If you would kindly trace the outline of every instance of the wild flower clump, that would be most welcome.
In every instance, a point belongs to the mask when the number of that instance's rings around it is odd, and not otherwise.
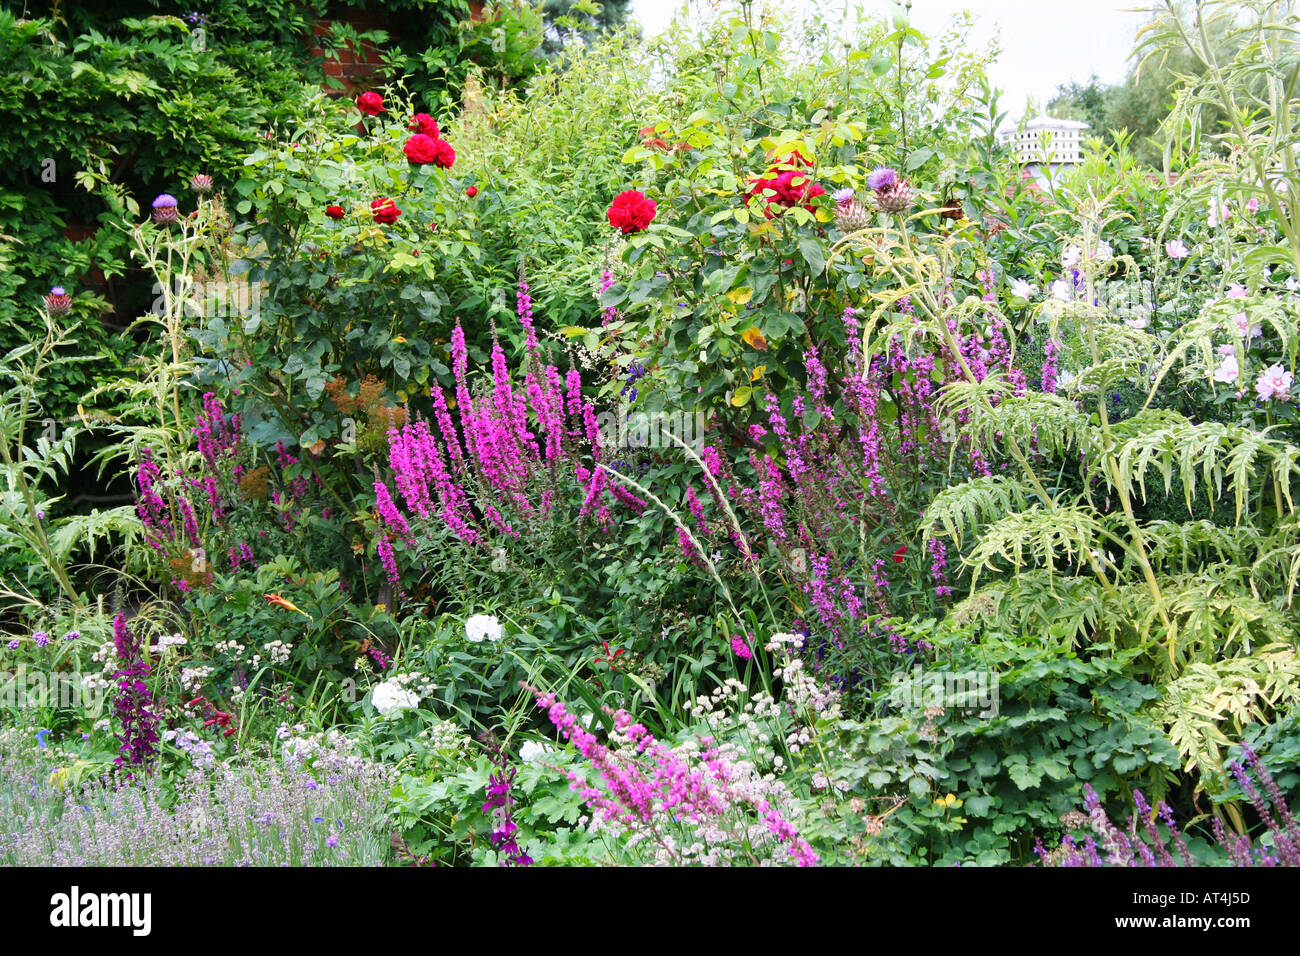
[[[320,476],[309,472],[309,465],[279,441],[267,464],[257,464],[254,447],[244,439],[242,416],[227,412],[222,401],[213,393],[207,392],[191,429],[198,466],[189,471],[151,448],[142,449],[135,470],[136,512],[142,523],[146,543],[167,560],[173,574],[172,584],[184,593],[212,584],[213,571],[259,565],[254,547],[266,529],[258,528],[255,536],[243,530],[231,519],[242,507],[271,505],[275,523],[284,531],[293,531],[322,482]],[[303,450],[304,454],[318,454],[321,446]]]
[[[629,850],[645,842],[654,861],[661,864],[795,863],[801,866],[815,865],[820,859],[779,808],[790,805],[789,792],[771,775],[761,776],[735,745],[706,737],[671,748],[657,739],[623,709],[609,711],[615,724],[605,745],[589,732],[555,695],[528,687],[547,716],[599,775],[599,787],[577,770],[569,774],[572,789],[581,794],[592,813],[589,828],[621,838]]]
[[[869,358],[861,348],[861,325],[852,307],[842,315],[848,354],[842,368],[829,367],[818,348],[808,348],[805,359],[805,388],[795,394],[787,409],[770,393],[762,401],[766,421],[749,427],[751,483],[737,476],[726,455],[717,447],[706,447],[701,457],[713,509],[705,508],[703,495],[691,487],[686,494],[695,540],[712,548],[731,544],[749,561],[772,547],[781,556],[783,567],[809,602],[819,623],[839,641],[867,633],[871,616],[894,614],[904,609],[890,597],[890,569],[904,560],[911,519],[901,491],[914,483],[914,475],[945,455],[948,444],[934,410],[936,354],[908,351],[899,340]],[[947,596],[943,550],[932,554],[936,596]],[[689,561],[702,562],[694,541],[679,529],[679,544]],[[730,501],[751,518],[752,536],[737,527]],[[902,638],[891,638],[895,650],[909,649]],[[983,458],[973,459],[972,467],[983,467]]]
[[[555,365],[543,361],[534,325],[529,286],[521,279],[517,299],[518,317],[525,331],[526,366],[522,390],[509,374],[504,349],[494,336],[491,379],[470,386],[466,340],[459,324],[451,335],[457,421],[453,420],[447,395],[439,387],[432,388],[433,420],[415,419],[388,431],[388,458],[396,491],[408,513],[423,519],[436,518],[465,544],[482,545],[496,536],[518,539],[523,531],[535,531],[545,526],[556,512],[568,512],[571,498],[579,521],[591,520],[607,531],[612,525],[610,509],[616,502],[640,512],[646,503],[612,484],[600,464],[607,458],[593,402],[583,396],[581,376],[573,367],[563,377]],[[393,584],[400,580],[393,542],[414,543],[415,533],[385,482],[375,481],[377,509],[384,530],[376,548]]]
[[[1095,791],[1085,784],[1086,823],[1093,832],[1085,837],[1081,847],[1067,834],[1058,849],[1049,853],[1038,840],[1035,850],[1045,865],[1068,866],[1196,866],[1170,807],[1161,801],[1153,811],[1139,790],[1133,792],[1136,814],[1130,814],[1126,829],[1118,828],[1109,818]],[[1274,779],[1251,748],[1242,746],[1247,758],[1247,768],[1236,762],[1229,765],[1230,772],[1246,794],[1272,839],[1256,847],[1250,836],[1229,833],[1217,816],[1211,819],[1216,842],[1226,853],[1228,862],[1235,866],[1300,866],[1300,828]],[[1168,836],[1162,836],[1157,825],[1157,817],[1165,826]],[[1139,819],[1148,839],[1139,836]],[[1084,814],[1075,814],[1082,823]]]

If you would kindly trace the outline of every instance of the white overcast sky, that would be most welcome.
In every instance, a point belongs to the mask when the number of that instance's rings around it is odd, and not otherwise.
[[[981,47],[997,31],[1001,38],[1002,54],[990,71],[993,81],[1007,93],[1000,104],[1018,117],[1029,95],[1043,105],[1059,84],[1074,79],[1084,82],[1093,71],[1105,82],[1117,82],[1124,77],[1135,34],[1146,18],[1132,9],[1142,4],[1129,0],[964,0],[914,0],[911,13],[913,24],[929,36],[940,31],[954,12],[967,9],[977,17],[974,39]],[[632,0],[632,12],[650,37],[663,30],[686,0]],[[843,10],[845,0],[782,0],[789,10],[816,5],[824,10]],[[861,0],[865,14],[889,15],[890,0]]]

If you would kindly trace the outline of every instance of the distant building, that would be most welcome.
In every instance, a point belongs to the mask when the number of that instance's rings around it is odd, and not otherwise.
[[[1087,123],[1047,116],[1045,113],[1037,117],[1025,120],[1015,126],[1005,127],[998,132],[999,141],[1010,146],[1021,164],[1041,185],[1046,186],[1060,167],[1076,165],[1082,161],[1082,134],[1090,127]]]

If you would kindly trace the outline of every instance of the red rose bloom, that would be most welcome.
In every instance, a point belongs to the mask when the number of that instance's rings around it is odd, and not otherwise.
[[[637,190],[629,190],[621,193],[616,197],[607,212],[607,218],[611,225],[621,230],[625,235],[645,229],[656,216],[656,203]]]
[[[371,116],[375,116],[381,113],[385,110],[381,95],[373,91],[369,91],[360,95],[357,99],[358,110]]]
[[[906,545],[903,545],[893,553],[893,561],[896,563],[904,563],[906,553],[908,549]]]
[[[774,207],[790,208],[796,205],[802,205],[810,212],[814,212],[815,208],[808,200],[825,194],[825,189],[821,185],[814,182],[803,172],[791,169],[779,172],[780,166],[773,166],[763,177],[756,177],[750,180],[751,185],[747,193],[748,198],[761,197],[767,199],[765,211],[767,218],[774,216]]]
[[[434,118],[426,113],[416,113],[408,124],[408,128],[419,133],[435,138],[440,138],[440,129],[438,124]]]
[[[465,193],[469,198],[474,198],[478,192],[478,188],[472,185],[466,188]]]
[[[329,205],[326,210],[326,215],[330,218],[336,220],[342,220],[345,215],[344,209],[338,205]]]
[[[375,223],[388,224],[394,223],[401,214],[400,210],[392,199],[385,197],[370,202]]]
[[[433,140],[436,151],[433,161],[439,168],[449,169],[453,166],[456,158],[456,154],[454,149],[450,143],[443,139],[439,138]]]
[[[421,165],[434,163],[438,155],[437,141],[431,136],[422,133],[418,133],[408,138],[403,147],[404,152],[408,160],[412,163]]]

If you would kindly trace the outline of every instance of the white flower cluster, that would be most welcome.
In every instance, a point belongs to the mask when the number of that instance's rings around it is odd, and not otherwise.
[[[188,644],[188,639],[179,633],[175,633],[170,635],[164,635],[158,639],[157,648],[163,650],[172,647],[184,646]]]
[[[241,658],[245,652],[246,647],[234,639],[219,641],[214,645],[215,652],[219,654],[229,654],[237,660]]]
[[[419,696],[392,680],[386,680],[375,685],[371,692],[371,702],[375,709],[381,716],[389,717],[402,710],[417,708],[419,704]]]
[[[480,643],[486,640],[494,642],[504,636],[504,628],[495,616],[478,614],[470,617],[466,622],[465,628],[467,640],[472,643]]]
[[[207,664],[194,667],[182,667],[180,678],[182,687],[188,692],[197,695],[202,688],[203,684],[213,673],[213,668]]]
[[[773,670],[773,677],[782,678],[785,684],[784,699],[786,704],[798,709],[803,709],[829,720],[837,719],[841,714],[839,692],[828,685],[822,685],[806,670],[804,661],[784,653],[779,666]]]
[[[96,651],[92,653],[92,661],[102,665],[102,671],[106,673],[115,672],[118,664],[115,643],[111,640],[100,644]]]
[[[425,742],[428,747],[446,757],[453,758],[464,756],[470,752],[473,742],[453,721],[443,720],[434,723],[424,728],[417,734],[417,738]]]
[[[543,742],[537,741],[527,741],[521,747],[519,751],[519,756],[522,761],[526,763],[536,760],[548,753],[555,752],[556,748]]]
[[[428,698],[438,687],[428,675],[415,671],[390,674],[385,681],[403,689],[415,691],[420,698]]]
[[[82,681],[82,687],[83,693],[89,694],[93,694],[99,691],[106,691],[112,686],[112,682],[101,675],[87,674]]]
[[[274,665],[282,665],[287,663],[290,657],[292,650],[292,644],[278,640],[274,640],[263,645],[263,649],[267,653],[270,663]]]

